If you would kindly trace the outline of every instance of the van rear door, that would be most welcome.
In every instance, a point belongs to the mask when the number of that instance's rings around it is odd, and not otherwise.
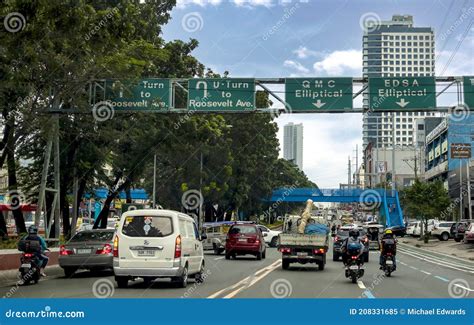
[[[120,232],[119,239],[119,259],[120,267],[141,268],[168,268],[173,267],[177,228],[178,226],[171,215],[145,215],[138,215],[126,216],[122,222],[121,227],[117,230]]]

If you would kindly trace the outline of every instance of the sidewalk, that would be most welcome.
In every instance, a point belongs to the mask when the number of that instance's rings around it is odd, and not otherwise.
[[[402,238],[398,238],[399,242],[405,244],[439,253],[450,255],[456,257],[474,261],[474,244],[470,244],[458,243],[451,239],[447,241],[441,241],[437,239],[430,239],[428,243],[426,244],[421,240],[417,237],[408,237],[406,236]]]

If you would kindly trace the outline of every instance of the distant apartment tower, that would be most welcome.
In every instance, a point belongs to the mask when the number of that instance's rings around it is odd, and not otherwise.
[[[377,24],[366,26],[363,38],[363,77],[383,77],[390,76],[394,77],[409,76],[433,76],[435,72],[434,41],[434,34],[431,27],[413,27],[413,17],[409,15],[394,15],[391,21],[382,21]],[[392,134],[395,130],[395,146],[413,146],[413,140],[415,119],[427,116],[436,116],[433,112],[377,112],[363,114],[363,145],[364,149],[370,142],[376,148],[393,148]],[[363,100],[364,107],[368,109],[368,94],[365,92]],[[395,117],[395,127],[392,131],[392,117]]]
[[[283,149],[283,158],[295,164],[301,171],[303,167],[303,124],[297,124],[289,123],[284,126]]]

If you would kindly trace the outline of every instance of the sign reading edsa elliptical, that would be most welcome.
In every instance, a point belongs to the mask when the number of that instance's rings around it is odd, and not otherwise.
[[[353,91],[352,78],[285,78],[285,100],[292,112],[301,111],[326,111],[337,110],[352,109],[353,105],[352,96]]]
[[[190,79],[188,82],[188,110],[207,111],[250,111],[255,109],[255,79],[243,78],[224,78],[216,79]]]
[[[171,103],[171,98],[172,92],[170,79],[164,79],[149,78],[136,81],[127,81],[107,80],[105,93],[108,102],[117,110],[169,110]]]
[[[375,111],[392,110],[427,110],[436,108],[436,85],[434,77],[385,77],[377,78],[369,78],[369,101],[370,109]]]
[[[463,86],[464,98],[464,102],[470,110],[474,110],[474,76],[467,76],[463,77]]]

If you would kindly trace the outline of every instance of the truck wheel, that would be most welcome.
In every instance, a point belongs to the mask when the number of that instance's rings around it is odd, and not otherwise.
[[[285,271],[286,270],[288,269],[290,264],[289,261],[285,260],[282,260],[282,267]]]
[[[338,261],[339,259],[339,255],[335,252],[333,252],[333,261]]]
[[[318,265],[318,268],[320,271],[324,270],[325,266],[324,262],[320,262]]]
[[[270,243],[270,247],[276,247],[277,245],[278,239],[279,238],[275,236],[275,237],[272,238]]]
[[[219,255],[220,255],[221,251],[217,246],[217,245],[214,244],[213,250],[214,248],[214,254]]]
[[[461,238],[457,237],[456,237],[453,239],[457,242],[461,242]]]

